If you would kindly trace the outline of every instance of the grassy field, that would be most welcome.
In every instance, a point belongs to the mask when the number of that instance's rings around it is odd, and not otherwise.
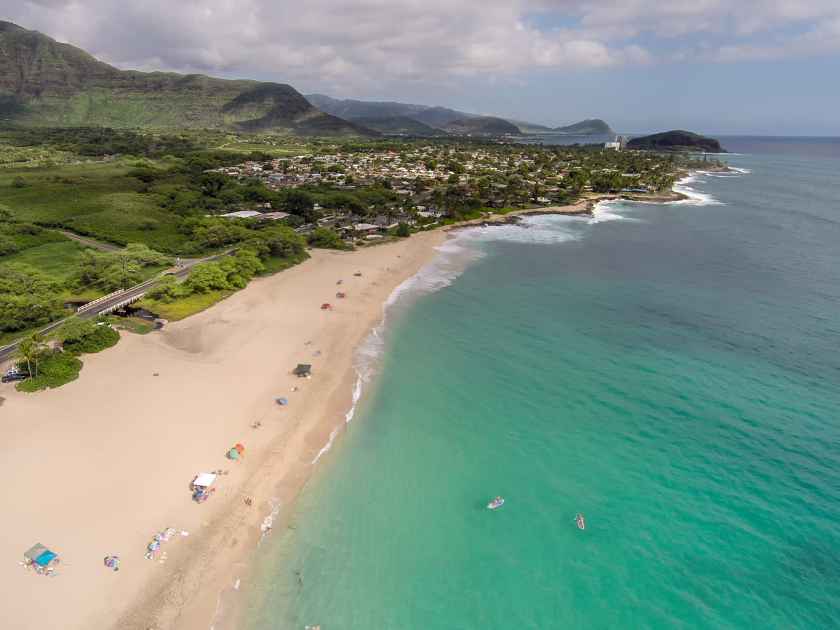
[[[178,253],[189,237],[177,231],[178,217],[160,207],[154,195],[142,193],[143,185],[137,178],[128,175],[136,163],[134,158],[113,161],[39,168],[12,168],[0,170],[0,202],[12,212],[16,219],[45,225],[60,226],[78,233],[122,245],[132,242],[144,243],[157,250]],[[23,179],[24,186],[13,185],[17,178]]]
[[[72,276],[85,248],[79,243],[63,237],[62,241],[51,242],[38,246],[29,248],[11,255],[0,257],[0,269],[3,264],[20,263],[29,265],[60,281],[64,282]]]
[[[147,334],[155,329],[154,324],[148,320],[137,317],[125,317],[109,316],[104,320],[109,322],[116,330],[124,330],[136,334],[144,335]]]
[[[136,306],[144,308],[169,321],[177,321],[202,311],[231,295],[235,291],[212,291],[205,293],[194,294],[168,303],[150,299],[144,299],[138,302]]]
[[[20,147],[0,142],[0,168],[36,167],[69,162],[78,160],[77,156],[69,152],[42,146],[34,147]]]

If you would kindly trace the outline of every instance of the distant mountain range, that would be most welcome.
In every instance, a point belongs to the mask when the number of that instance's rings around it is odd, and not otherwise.
[[[415,120],[437,131],[463,135],[547,134],[586,135],[610,135],[615,133],[605,121],[598,119],[589,119],[566,126],[554,128],[527,122],[465,112],[438,106],[428,106],[390,101],[368,101],[349,99],[338,99],[321,94],[306,94],[306,98],[316,107],[322,111],[347,120],[370,126],[385,133],[389,133],[385,127],[398,125],[385,122],[392,118]],[[427,132],[419,135],[434,135]]]
[[[176,128],[227,128],[251,131],[286,131],[304,135],[378,135],[364,127],[320,111],[289,85],[243,80],[227,80],[198,75],[183,75],[174,73],[125,71],[103,63],[79,48],[58,42],[38,32],[27,30],[9,22],[0,21],[0,121],[39,126],[90,126]]]
[[[269,82],[218,79],[203,75],[121,70],[96,59],[85,51],[9,22],[0,21],[0,122],[37,126],[106,126],[118,128],[224,128],[255,132],[289,132],[301,135],[375,136],[382,135],[432,136],[449,135],[492,136],[528,134],[610,134],[613,130],[602,120],[588,120],[555,129],[535,124],[470,113],[447,108],[402,103],[335,99],[314,93],[305,97],[289,85]]]

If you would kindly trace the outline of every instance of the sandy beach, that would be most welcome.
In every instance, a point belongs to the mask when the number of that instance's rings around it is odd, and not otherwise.
[[[5,511],[0,559],[4,627],[19,629],[149,629],[230,627],[226,620],[247,580],[247,566],[268,514],[281,518],[313,469],[313,462],[351,406],[354,378],[352,352],[382,318],[383,303],[396,287],[430,260],[446,235],[434,230],[397,242],[351,252],[315,250],[310,260],[282,273],[252,282],[250,286],[202,313],[145,336],[126,334],[116,348],[87,357],[80,379],[61,388],[32,395],[17,393],[11,385],[2,385],[0,457],[13,475],[0,492]],[[39,576],[21,566],[23,552],[39,541],[60,554],[61,562],[54,577]],[[192,501],[189,484],[197,473],[222,469],[211,498],[201,505]],[[143,557],[154,535],[171,527],[176,533],[151,560]],[[290,373],[297,363],[312,363],[312,379],[299,379]],[[246,446],[245,457],[237,463],[224,455],[238,441]],[[113,554],[122,558],[119,573],[104,567],[103,557]],[[285,408],[274,403],[278,395],[290,399]],[[337,289],[347,293],[347,299],[335,299]],[[333,310],[320,310],[323,302],[332,302]]]
[[[268,521],[278,528],[314,468],[314,462],[352,405],[355,349],[382,318],[383,304],[394,289],[430,261],[450,230],[480,223],[505,223],[525,214],[590,214],[595,203],[615,196],[594,195],[573,204],[495,215],[354,252],[314,250],[308,262],[258,281],[208,310],[143,337],[125,333],[116,348],[86,357],[81,379],[55,390],[29,395],[16,392],[12,385],[0,385],[0,456],[15,476],[0,492],[0,499],[8,508],[0,550],[0,583],[7,594],[0,609],[8,627],[24,629],[198,629],[229,630],[236,627],[237,605],[248,586],[250,560]],[[20,566],[23,552],[38,541],[59,553],[62,561],[54,578],[37,575]],[[190,482],[200,472],[221,471],[210,499],[201,505],[191,501]],[[170,528],[176,532],[150,560],[143,557],[155,534]],[[301,380],[290,373],[299,362],[313,364],[313,378]],[[246,446],[244,459],[232,462],[224,455],[237,442]],[[103,565],[104,556],[119,555],[122,569],[115,573]],[[287,407],[274,402],[281,396],[289,399]],[[323,302],[332,302],[333,310],[320,310]],[[338,290],[348,293],[346,299],[335,298]]]

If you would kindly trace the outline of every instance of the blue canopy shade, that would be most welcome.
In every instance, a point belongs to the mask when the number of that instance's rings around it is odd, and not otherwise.
[[[51,551],[47,550],[37,557],[34,561],[37,564],[43,567],[45,567],[49,565],[51,561],[57,557],[57,554]]]

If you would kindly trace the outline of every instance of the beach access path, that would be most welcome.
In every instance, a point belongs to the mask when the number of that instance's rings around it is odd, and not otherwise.
[[[278,504],[285,511],[313,469],[312,461],[336,428],[344,425],[344,415],[352,403],[354,350],[381,319],[383,304],[394,289],[431,259],[446,234],[437,231],[353,252],[314,250],[310,260],[271,277],[262,278],[208,310],[143,337],[126,333],[116,348],[83,358],[85,365],[81,378],[60,388],[30,395],[17,392],[11,384],[0,386],[0,457],[11,474],[0,490],[5,515],[0,543],[0,611],[5,627],[28,630],[209,628],[234,577],[243,574],[265,517]],[[54,578],[37,575],[20,566],[24,551],[38,541],[58,553],[62,561]],[[202,505],[191,501],[189,484],[197,473],[226,469],[216,482],[217,491]],[[152,561],[143,556],[154,534],[171,527],[178,531]],[[298,379],[290,373],[297,363],[312,363],[312,379]],[[226,451],[238,442],[246,446],[245,456],[239,463],[225,458]],[[120,572],[110,571],[102,562],[108,554],[121,557]],[[284,408],[274,402],[279,395],[290,399]],[[333,310],[320,310],[323,302],[332,302]],[[335,299],[338,289],[348,294],[346,299]]]

